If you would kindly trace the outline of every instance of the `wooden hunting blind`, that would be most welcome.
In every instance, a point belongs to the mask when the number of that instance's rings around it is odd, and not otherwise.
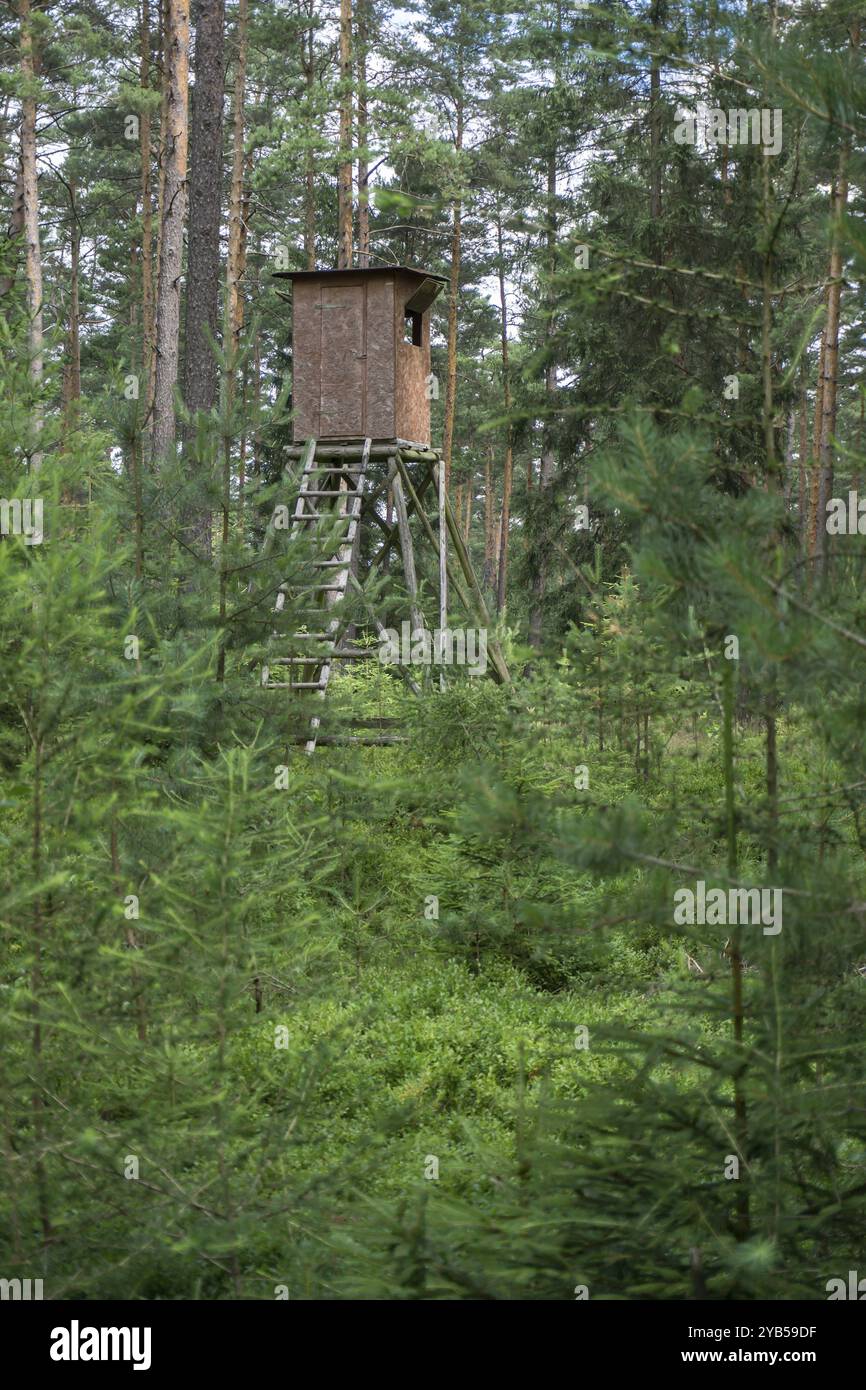
[[[370,269],[287,272],[277,273],[293,282],[293,441],[361,439],[404,441],[426,447],[430,442],[430,308],[446,281],[442,276],[411,268],[396,266]]]
[[[364,643],[365,635],[391,641],[376,609],[384,601],[390,622],[406,616],[413,632],[433,636],[428,663],[448,664],[449,593],[485,640],[490,675],[501,684],[511,679],[500,646],[488,629],[493,624],[464,539],[449,503],[440,453],[430,445],[430,309],[446,278],[413,268],[395,266],[356,270],[275,272],[293,283],[293,443],[285,448],[291,502],[278,505],[265,538],[266,550],[275,542],[278,514],[291,514],[288,543],[305,537],[313,553],[300,581],[281,583],[274,602],[274,630],[260,680],[266,689],[288,691],[323,702],[334,672],[343,663],[376,658],[376,647]],[[402,742],[400,734],[356,734],[320,727],[325,707],[319,702],[305,733],[288,734],[311,754],[319,743]],[[411,522],[421,544],[438,556],[437,582],[417,568]],[[391,602],[379,592],[378,579],[390,574],[389,559],[396,549],[402,558],[402,585],[391,585]],[[397,667],[397,673],[419,696],[432,674]],[[438,628],[424,613],[436,601]],[[435,511],[427,515],[429,493],[436,497]],[[283,622],[290,593],[290,627]]]

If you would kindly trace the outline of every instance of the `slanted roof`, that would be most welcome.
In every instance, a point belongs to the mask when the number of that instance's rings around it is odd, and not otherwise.
[[[273,271],[274,278],[285,278],[301,282],[328,279],[329,283],[344,281],[357,281],[359,277],[379,277],[399,275],[411,277],[417,282],[410,298],[405,303],[405,308],[410,311],[423,312],[429,308],[439,295],[443,286],[449,283],[448,277],[414,267],[394,265],[333,270]]]
[[[297,271],[272,271],[274,278],[307,279],[326,276],[330,278],[340,277],[351,278],[361,275],[383,275],[401,273],[416,276],[420,280],[431,279],[447,285],[449,277],[415,267],[399,265],[387,265],[364,268],[357,268],[335,270],[331,269],[324,269]]]

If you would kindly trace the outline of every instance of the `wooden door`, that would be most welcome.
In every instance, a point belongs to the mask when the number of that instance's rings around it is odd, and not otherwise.
[[[339,436],[363,437],[365,433],[365,289],[364,283],[335,285],[323,285],[321,289],[321,335],[322,351],[319,437]]]

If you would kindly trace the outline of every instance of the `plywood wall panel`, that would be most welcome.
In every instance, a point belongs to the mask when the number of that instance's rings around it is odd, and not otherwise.
[[[419,296],[427,282],[396,267],[393,272],[327,272],[293,280],[293,437],[296,442],[309,438],[341,438],[404,439],[427,445],[430,439],[430,409],[426,386],[430,371],[429,308],[421,312],[421,344],[405,340],[406,301]]]
[[[293,428],[293,440],[298,442],[320,434],[319,421],[321,341],[320,285],[316,282],[297,282],[293,291],[293,361],[292,402],[294,411]]]
[[[419,444],[430,444],[430,409],[426,391],[426,381],[430,371],[429,324],[429,310],[422,314],[421,346],[417,346],[405,341],[405,303],[417,289],[416,280],[402,275],[398,282],[395,312],[396,379],[395,436]]]
[[[319,437],[360,436],[364,433],[365,329],[365,284],[355,283],[334,285],[325,283],[321,289],[321,376]]]
[[[366,360],[366,405],[364,434],[372,438],[390,439],[395,437],[395,392],[396,388],[394,342],[395,288],[394,279],[376,276],[367,281]]]

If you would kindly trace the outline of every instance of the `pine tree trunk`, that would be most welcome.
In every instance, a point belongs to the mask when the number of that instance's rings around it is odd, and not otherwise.
[[[789,508],[791,500],[793,484],[793,465],[795,450],[795,438],[797,419],[796,411],[791,410],[788,417],[787,438],[784,471],[784,499],[786,512]]]
[[[351,43],[352,9],[351,0],[340,0],[340,128],[339,139],[341,160],[338,173],[338,269],[352,268],[353,257],[352,157],[352,47]]]
[[[661,185],[661,71],[658,58],[654,55],[651,60],[650,79],[650,110],[649,114],[650,134],[650,216],[654,231],[658,234],[658,225],[662,210]],[[651,22],[655,29],[659,26],[662,18],[663,4],[660,0],[654,0],[651,13]]]
[[[74,180],[69,181],[70,217],[70,291],[66,357],[64,377],[64,419],[66,436],[78,427],[78,407],[81,396],[79,282],[80,260],[80,230],[76,202],[76,185]]]
[[[547,188],[547,252],[549,283],[547,298],[546,327],[545,335],[548,359],[545,375],[545,422],[543,432],[539,481],[539,490],[542,496],[537,505],[544,507],[543,495],[551,486],[556,470],[553,431],[553,412],[557,386],[556,365],[552,355],[555,332],[555,292],[553,281],[556,267],[557,209],[557,150],[555,145],[548,158]],[[546,549],[543,545],[539,550],[538,561],[533,582],[533,600],[530,616],[528,640],[531,647],[540,649],[543,638],[543,605],[547,584],[548,562]]]
[[[484,533],[485,543],[484,552],[483,585],[486,590],[492,586],[495,570],[494,492],[493,475],[493,445],[488,443],[485,453],[484,492]]]
[[[820,403],[816,405],[816,487],[813,491],[814,504],[812,552],[816,571],[822,574],[826,568],[828,541],[826,526],[826,504],[832,494],[834,465],[833,453],[837,414],[840,318],[842,279],[844,264],[841,221],[847,209],[849,185],[848,170],[851,150],[850,137],[847,133],[840,151],[831,199],[833,226],[827,290],[827,317],[822,342],[820,381]],[[861,24],[859,16],[853,19],[849,33],[851,49],[856,53],[860,46]]]
[[[140,193],[142,215],[141,272],[142,336],[142,369],[144,377],[144,400],[148,406],[152,398],[152,384],[154,368],[154,313],[153,290],[153,215],[151,185],[151,130],[149,113],[144,109],[139,117]],[[149,0],[142,0],[141,6],[139,79],[142,90],[150,90],[150,21]],[[145,420],[145,429],[150,430],[150,418]]]
[[[801,365],[801,376],[799,414],[799,456],[798,479],[798,522],[799,542],[801,557],[805,557],[805,548],[808,531],[806,459],[808,452],[808,419],[805,356]]]
[[[462,199],[458,196],[452,201],[452,224],[451,255],[448,312],[446,392],[443,435],[443,460],[446,495],[450,487],[452,453],[456,407],[457,373],[458,304],[461,263],[462,215]],[[455,137],[455,149],[459,158],[464,136],[463,68],[462,54],[458,61]],[[458,167],[458,180],[461,175]]]
[[[498,256],[497,265],[500,311],[500,334],[506,440],[498,554],[497,597],[497,612],[501,613],[505,606],[507,594],[507,569],[513,461],[513,438],[511,418],[511,395],[507,303],[505,291],[505,275],[504,252],[501,215],[497,209],[497,240]]]
[[[37,392],[41,389],[43,370],[43,294],[37,173],[36,98],[35,89],[37,62],[31,24],[30,0],[19,0],[20,64],[23,83],[21,106],[21,162],[23,205],[23,228],[25,240],[27,299],[29,318],[30,375]],[[42,460],[39,444],[43,422],[41,404],[33,406],[30,467],[37,471]]]
[[[218,400],[219,369],[212,344],[219,341],[218,313],[220,268],[220,233],[223,157],[223,117],[225,25],[224,0],[197,0],[191,119],[188,246],[183,395],[189,412],[211,411]],[[208,506],[198,503],[188,520],[192,539],[202,555],[210,556],[212,546],[212,518]],[[192,450],[196,428],[194,418],[185,431],[185,450]]]
[[[241,285],[245,267],[245,188],[244,113],[247,51],[248,7],[247,0],[239,0],[236,36],[237,50],[232,102],[233,124],[232,151],[232,166],[228,221],[228,250],[224,331],[224,349],[229,359],[235,359],[239,349],[244,319],[244,305]],[[230,373],[230,382],[235,379]]]
[[[258,479],[261,475],[261,438],[259,425],[261,408],[261,386],[262,382],[261,359],[261,331],[257,329],[253,345],[252,380],[252,475]],[[258,263],[254,262],[252,293],[257,297],[259,286]],[[256,249],[260,249],[257,241]]]
[[[815,399],[810,490],[809,547],[808,552],[814,567],[816,557],[818,521],[820,469],[819,465],[825,354],[826,350],[826,326],[822,333],[818,360]]]
[[[840,153],[833,198],[834,230],[829,269],[829,278],[822,386],[820,437],[818,457],[818,499],[816,525],[816,562],[819,573],[825,570],[827,549],[826,504],[832,494],[834,465],[833,455],[837,413],[840,315],[843,264],[842,236],[840,222],[847,206],[849,149],[847,144]]]
[[[236,386],[237,363],[243,326],[244,306],[241,283],[245,267],[246,246],[245,229],[245,200],[244,103],[246,70],[247,0],[240,0],[237,25],[237,49],[232,104],[233,120],[232,167],[229,206],[229,237],[224,314],[223,343],[225,360],[222,414],[224,424],[219,597],[219,619],[222,636],[219,649],[216,678],[218,682],[224,681],[226,665],[225,627],[228,601],[228,547],[230,527],[233,421]],[[238,526],[242,526],[241,519],[245,443],[242,437],[239,460],[239,480]]]
[[[864,392],[866,386],[861,378],[860,389],[860,407],[856,456],[859,462],[863,457],[864,431],[866,427],[866,396]],[[852,477],[852,489],[859,493],[861,476],[859,463]]]
[[[367,80],[367,44],[368,40],[367,13],[367,0],[359,0],[357,12],[358,20],[358,91],[357,96],[358,156],[358,263],[360,268],[368,269],[370,261],[370,243],[369,190],[368,186],[369,162],[367,150],[368,127]]]
[[[166,0],[166,29],[163,46],[165,70],[165,145],[162,153],[164,185],[160,231],[159,271],[157,288],[152,451],[158,464],[173,450],[175,438],[174,390],[178,382],[181,280],[188,141],[187,104],[189,68],[189,0]]]
[[[168,7],[169,0],[158,0],[159,8],[158,51],[157,65],[161,84],[160,123],[157,156],[158,175],[154,285],[158,294],[162,254],[162,231],[165,213],[165,184],[166,174],[169,80],[167,49],[169,30]],[[156,379],[156,355],[157,307],[155,294],[154,301],[154,330],[152,364],[148,386],[146,417],[149,425],[151,458],[153,454],[153,416]]]
[[[315,191],[315,154],[312,146],[313,98],[315,83],[314,54],[314,32],[311,21],[305,42],[303,67],[305,80],[308,123],[307,140],[305,154],[304,209],[304,242],[306,270],[316,269],[316,214]]]
[[[649,70],[649,217],[651,217],[653,232],[659,230],[659,219],[662,215],[662,107],[659,102],[662,95],[662,78],[656,58],[653,58],[651,70]]]

